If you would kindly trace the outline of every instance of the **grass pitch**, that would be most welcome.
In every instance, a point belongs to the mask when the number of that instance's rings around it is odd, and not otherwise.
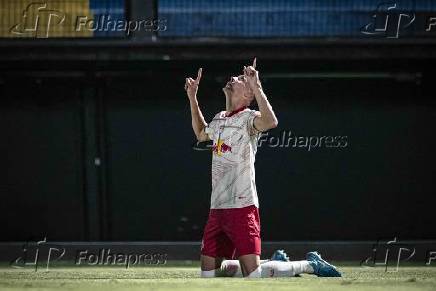
[[[336,264],[343,274],[343,278],[320,278],[310,275],[292,278],[268,278],[254,279],[232,278],[219,278],[205,279],[199,278],[198,263],[185,265],[179,263],[170,265],[152,267],[148,266],[130,268],[99,266],[94,267],[74,266],[65,266],[52,268],[48,271],[44,270],[43,265],[37,273],[30,267],[23,269],[15,269],[7,265],[0,266],[0,290],[57,290],[61,289],[74,290],[133,290],[234,290],[244,289],[250,291],[265,290],[366,290],[393,290],[397,291],[406,290],[436,290],[436,267],[416,266],[410,266],[400,267],[399,272],[395,272],[393,267],[386,273],[382,267],[373,268],[361,267],[356,264]]]

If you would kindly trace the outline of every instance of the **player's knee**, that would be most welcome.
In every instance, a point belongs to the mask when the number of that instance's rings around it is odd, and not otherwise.
[[[215,270],[215,269],[213,270],[209,270],[205,271],[201,270],[200,275],[203,278],[210,278],[217,277],[217,271],[219,270]]]
[[[230,277],[234,277],[238,276],[238,275],[242,277],[242,272],[240,268],[240,264],[238,260],[224,260],[221,265],[223,276]]]
[[[260,264],[256,269],[249,273],[247,277],[250,278],[260,278],[262,273],[261,271],[262,266]]]
[[[249,255],[244,255],[239,257],[239,260],[241,264],[242,269],[243,269],[244,276],[247,276],[258,269],[260,265],[260,260],[258,255],[251,254]]]

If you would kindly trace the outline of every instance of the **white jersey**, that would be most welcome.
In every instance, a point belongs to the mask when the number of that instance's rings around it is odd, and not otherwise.
[[[258,199],[255,182],[255,156],[257,149],[257,144],[260,134],[253,124],[256,111],[245,108],[233,112],[227,116],[225,110],[217,114],[205,129],[205,131],[213,142],[212,167],[212,180],[211,209],[236,208],[240,208],[252,205],[259,207]]]

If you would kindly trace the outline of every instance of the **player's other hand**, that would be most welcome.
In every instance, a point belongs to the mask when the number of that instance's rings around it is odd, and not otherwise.
[[[199,83],[201,79],[202,73],[202,68],[199,68],[198,73],[196,79],[190,78],[186,78],[185,86],[185,90],[187,93],[188,98],[191,100],[196,100],[196,99],[198,88]]]
[[[248,66],[244,66],[243,72],[248,84],[253,91],[257,89],[261,88],[261,83],[259,77],[259,73],[256,69],[256,58],[254,58],[253,63],[253,64]]]

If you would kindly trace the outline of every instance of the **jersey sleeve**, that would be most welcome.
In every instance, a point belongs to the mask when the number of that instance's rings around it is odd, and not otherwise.
[[[256,128],[254,124],[254,120],[258,115],[257,111],[253,110],[251,110],[248,117],[247,122],[247,129],[250,136],[257,135],[262,132],[257,129]]]

